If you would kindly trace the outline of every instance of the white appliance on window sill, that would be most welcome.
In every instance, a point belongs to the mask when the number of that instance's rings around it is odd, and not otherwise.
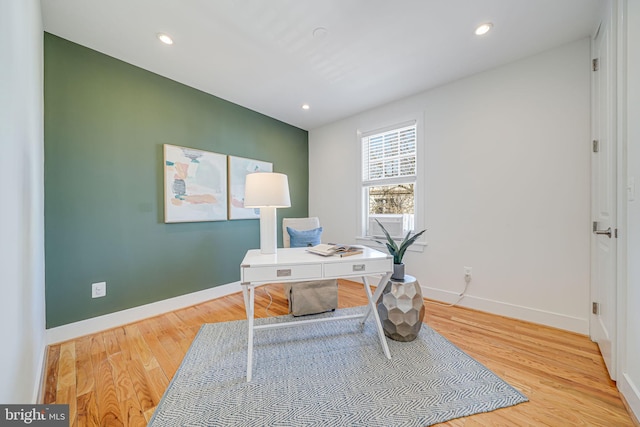
[[[414,229],[414,214],[369,214],[368,235],[377,238],[385,238],[384,234],[380,226],[376,221],[376,219],[382,224],[392,237],[403,238],[409,231]]]

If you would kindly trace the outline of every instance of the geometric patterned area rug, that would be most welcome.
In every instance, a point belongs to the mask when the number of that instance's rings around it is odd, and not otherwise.
[[[389,361],[384,355],[371,316],[363,327],[358,319],[318,323],[296,327],[255,331],[254,339],[254,364],[252,382],[246,383],[247,320],[203,325],[167,389],[150,422],[150,426],[426,426],[460,417],[494,410],[528,401],[526,397],[429,327],[424,323],[417,339],[411,342],[399,342],[387,339],[392,357]],[[362,312],[366,307],[355,307],[321,315],[330,316]],[[291,320],[291,315],[256,320],[256,324]]]

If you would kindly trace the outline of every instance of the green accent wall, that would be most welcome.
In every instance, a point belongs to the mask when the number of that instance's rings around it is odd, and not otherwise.
[[[281,217],[305,217],[308,213],[308,132],[55,36],[44,33],[45,171],[45,243],[47,328],[54,327],[209,288],[239,280],[239,266],[246,250],[259,247],[259,220],[247,220],[164,224],[163,143],[172,144],[272,162],[274,171],[285,173],[289,178],[292,207],[278,210],[280,243]],[[91,299],[91,283],[107,281],[107,297]]]

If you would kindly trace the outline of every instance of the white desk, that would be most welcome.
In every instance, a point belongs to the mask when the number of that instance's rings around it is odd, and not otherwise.
[[[241,282],[248,322],[247,382],[251,381],[253,360],[253,338],[255,330],[279,328],[302,325],[311,323],[355,318],[360,319],[363,324],[372,312],[382,348],[386,357],[391,360],[391,356],[375,304],[383,290],[393,271],[393,259],[389,255],[373,249],[365,248],[362,254],[345,257],[331,256],[325,257],[307,252],[304,248],[278,248],[276,254],[267,255],[261,254],[259,249],[248,250],[241,264]],[[254,326],[254,316],[255,288],[266,284],[339,278],[362,277],[364,287],[368,300],[368,308],[364,314],[317,318],[280,323]],[[381,275],[376,291],[372,296],[367,275]]]

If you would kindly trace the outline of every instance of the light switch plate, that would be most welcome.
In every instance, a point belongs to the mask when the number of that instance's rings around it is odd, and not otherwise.
[[[106,282],[99,282],[97,283],[93,283],[92,286],[92,298],[97,298],[106,296]]]

